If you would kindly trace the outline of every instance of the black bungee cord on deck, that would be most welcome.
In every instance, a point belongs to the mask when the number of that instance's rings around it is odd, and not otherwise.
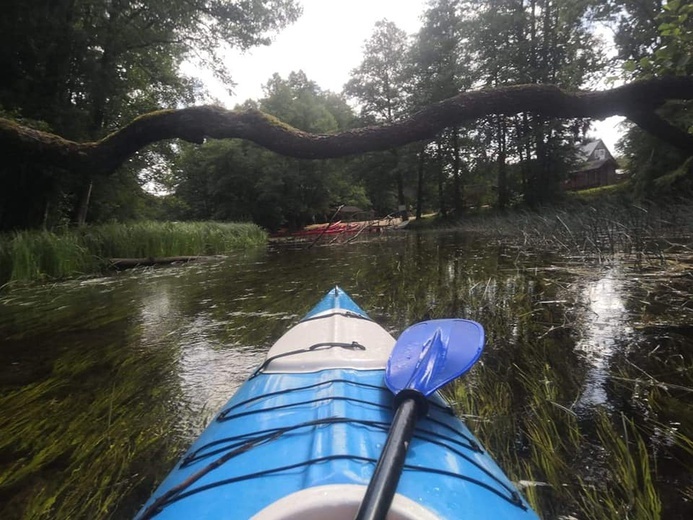
[[[286,433],[303,428],[342,424],[358,424],[379,429],[385,432],[389,429],[391,423],[339,417],[328,417],[284,427],[280,427],[217,440],[199,448],[185,457],[179,467],[185,467],[220,453],[226,452],[159,497],[146,509],[138,520],[148,520],[155,516],[167,505],[189,496],[215,487],[301,467],[320,462],[343,459],[362,460],[366,462],[376,462],[376,460],[348,454],[334,455],[300,462],[292,465],[269,469],[220,481],[187,491],[194,483],[215,469],[237,456],[247,452],[256,447],[276,440]],[[405,469],[433,473],[456,478],[476,484],[489,490],[513,504],[526,509],[517,491],[509,487],[486,468],[471,457],[447,443],[455,444],[464,449],[481,452],[481,448],[476,442],[443,421],[427,416],[423,421],[428,421],[448,429],[467,443],[432,431],[418,428],[414,437],[437,445],[454,453],[476,467],[499,485],[508,495],[488,484],[473,478],[439,469],[420,466],[404,465]],[[228,415],[231,411],[251,402],[281,394],[314,388],[318,386],[340,382],[382,391],[384,387],[347,380],[331,380],[254,397],[225,410],[220,415],[217,420],[226,421],[243,417],[251,413],[271,412],[280,409],[329,400],[342,400],[368,404],[381,408],[390,408],[383,404],[340,396],[335,396]],[[451,409],[432,402],[439,412],[450,414]],[[232,444],[204,453],[200,453],[211,447],[232,442]]]
[[[291,470],[315,464],[337,460],[351,460],[366,463],[376,463],[377,459],[347,454],[337,454],[328,456],[311,459],[288,465],[269,469],[218,481],[184,492],[185,487],[177,489],[176,493],[162,495],[157,501],[150,506],[138,520],[149,520],[162,511],[164,507],[198,493],[221,486]],[[402,469],[436,474],[469,482],[491,492],[515,506],[527,511],[527,507],[523,502],[518,492],[514,490],[509,490],[503,486],[509,493],[508,495],[488,484],[477,479],[445,470],[421,466],[417,466],[405,464]]]
[[[328,342],[318,343],[306,348],[285,352],[266,358],[264,362],[250,375],[249,379],[253,379],[269,366],[274,360],[298,354],[318,351],[337,347],[352,350],[359,350],[366,351],[366,347],[355,341],[349,343],[339,342]]]
[[[180,465],[181,468],[185,467],[210,457],[238,447],[246,442],[272,435],[277,432],[285,433],[307,427],[338,424],[355,424],[379,429],[386,432],[392,423],[385,422],[337,417],[331,417],[302,423],[288,427],[278,427],[246,434],[223,438],[212,441],[185,456]],[[446,441],[465,449],[478,453],[483,452],[477,443],[465,443],[457,439],[429,430],[419,428],[415,437],[448,449],[464,458],[485,472],[487,471],[467,455],[437,439]],[[465,441],[469,441],[468,437],[460,435]],[[210,450],[213,446],[225,446]],[[496,478],[490,473],[491,478]]]
[[[330,379],[306,385],[266,393],[252,397],[237,403],[221,411],[218,416],[217,420],[222,420],[229,415],[231,411],[245,406],[251,403],[271,398],[276,396],[289,394],[295,392],[309,390],[313,390],[319,387],[332,385],[336,383],[342,383],[357,387],[371,389],[383,392],[387,392],[388,399],[391,399],[388,389],[381,385],[370,384],[352,380],[339,378],[340,379]],[[447,405],[442,405],[436,402],[431,401],[429,405],[451,416],[455,415],[451,407]]]

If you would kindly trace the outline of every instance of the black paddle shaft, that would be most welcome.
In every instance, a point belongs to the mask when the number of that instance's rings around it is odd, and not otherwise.
[[[384,520],[387,514],[396,491],[410,442],[413,435],[417,419],[420,413],[418,399],[406,398],[400,402],[395,414],[384,449],[379,459],[374,472],[356,516],[354,520]]]

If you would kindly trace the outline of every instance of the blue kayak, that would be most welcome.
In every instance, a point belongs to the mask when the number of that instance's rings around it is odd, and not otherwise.
[[[393,394],[385,385],[385,368],[396,340],[372,319],[340,288],[332,289],[302,320],[283,335],[268,351],[267,357],[211,422],[138,513],[136,520],[157,519],[351,520],[355,516],[384,446],[393,417]],[[524,498],[440,395],[436,393],[429,397],[428,415],[418,420],[387,520],[478,519],[538,519]]]

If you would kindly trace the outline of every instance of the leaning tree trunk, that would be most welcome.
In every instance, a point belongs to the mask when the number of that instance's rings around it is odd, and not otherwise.
[[[75,221],[78,227],[81,227],[85,225],[88,212],[91,195],[93,187],[93,180],[90,180],[83,190],[81,194],[77,213]]]

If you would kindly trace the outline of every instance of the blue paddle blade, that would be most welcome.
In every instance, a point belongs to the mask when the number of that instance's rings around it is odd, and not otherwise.
[[[395,395],[404,390],[413,390],[427,396],[468,371],[478,359],[483,351],[484,335],[483,327],[474,321],[459,319],[441,319],[421,322],[410,327],[401,334],[394,347],[388,362],[385,378],[386,385]]]

